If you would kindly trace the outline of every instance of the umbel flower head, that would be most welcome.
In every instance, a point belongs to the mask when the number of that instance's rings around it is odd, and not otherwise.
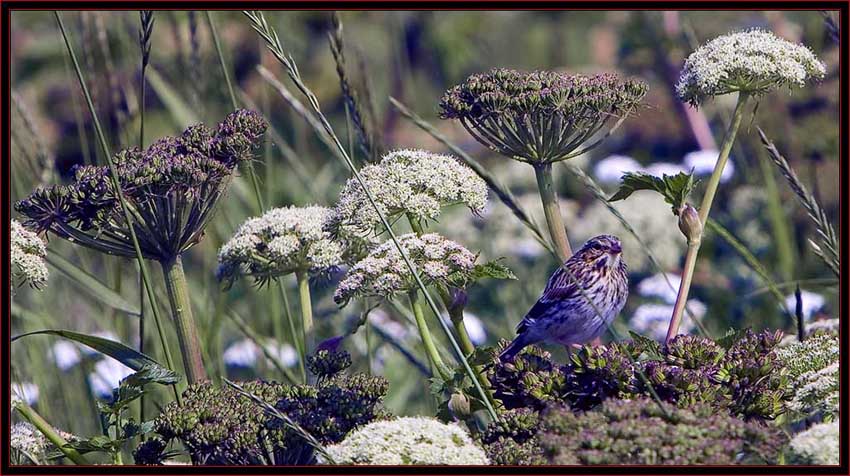
[[[234,235],[221,249],[218,256],[219,264],[216,276],[230,285],[240,276],[251,276],[259,283],[265,283],[274,278],[301,271],[316,274],[324,272],[344,262],[350,255],[349,248],[357,249],[361,241],[355,237],[351,248],[343,239],[334,239],[331,230],[335,214],[331,209],[319,206],[297,207],[291,206],[271,210],[259,217],[253,218],[243,223]]]
[[[33,287],[40,288],[46,283],[48,276],[48,270],[44,260],[46,249],[44,242],[34,233],[26,229],[17,220],[11,220],[11,251],[12,277],[19,285],[28,284]]]
[[[327,447],[327,451],[336,464],[411,465],[487,465],[488,460],[483,450],[473,442],[468,433],[455,423],[446,424],[432,418],[418,417],[402,417],[393,420],[373,422],[353,432],[340,443]]]
[[[838,420],[833,422],[816,424],[807,430],[796,435],[790,440],[791,458],[792,462],[799,464],[830,465],[840,465],[839,431]]]
[[[415,280],[393,241],[387,241],[378,246],[365,258],[355,264],[340,283],[334,295],[335,302],[344,305],[353,298],[364,297],[378,297],[385,298],[398,293],[411,291],[418,288]],[[434,233],[419,236],[412,233],[398,237],[398,242],[417,269],[426,285],[437,283],[457,287],[464,287],[474,269],[477,256],[461,245]]]
[[[440,114],[442,119],[458,119],[474,138],[492,150],[514,159],[531,163],[549,163],[566,159],[589,139],[602,129],[613,119],[627,115],[635,109],[648,90],[644,82],[621,78],[614,74],[576,75],[550,71],[525,72],[508,69],[494,69],[487,73],[473,75],[444,94],[440,104]]]
[[[784,40],[769,31],[754,29],[721,36],[710,41],[699,48],[686,59],[676,90],[681,99],[696,106],[710,97],[739,91],[759,95],[785,85],[803,87],[808,80],[822,78],[825,74],[825,65],[805,46]]]
[[[366,186],[372,194],[381,213],[391,219],[404,213],[418,221],[436,220],[440,215],[442,207],[455,204],[464,204],[474,213],[483,212],[487,198],[487,187],[485,182],[470,168],[454,157],[420,150],[399,150],[387,153],[378,164],[366,166],[360,172]],[[340,195],[336,210],[342,225],[363,233],[373,232],[380,224],[380,218],[357,179],[349,179]]]
[[[121,189],[126,199],[143,256],[149,259],[168,262],[200,241],[205,227],[238,164],[251,158],[251,153],[268,125],[258,113],[247,110],[236,110],[213,130],[201,124],[189,127],[180,136],[162,138],[143,151],[137,148],[122,150],[113,158]],[[128,257],[136,256],[128,226],[107,166],[84,166],[76,168],[74,181],[70,184],[37,189],[29,197],[15,204],[16,210],[28,218],[26,225],[40,232],[51,232],[62,238],[105,253]]]

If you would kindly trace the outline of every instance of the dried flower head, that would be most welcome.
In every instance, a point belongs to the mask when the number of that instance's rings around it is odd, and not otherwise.
[[[397,293],[406,292],[417,288],[414,278],[395,245],[391,240],[375,248],[368,256],[354,265],[339,285],[334,295],[335,302],[344,305],[353,298],[373,296],[385,298]],[[426,285],[438,283],[449,286],[464,287],[474,269],[477,256],[461,245],[434,233],[418,236],[412,233],[398,237],[398,242],[417,269]]]
[[[830,465],[840,465],[839,432],[839,422],[833,422],[816,424],[807,430],[795,435],[791,440],[790,445],[793,460],[801,464]]]
[[[44,259],[46,255],[46,248],[44,242],[34,233],[26,229],[17,220],[11,220],[11,248],[12,278],[18,287],[26,283],[35,288],[41,288],[46,282],[48,278],[48,270]]]
[[[345,241],[339,234],[335,240],[331,229],[336,220],[332,209],[318,206],[299,207],[291,206],[270,210],[260,217],[253,218],[243,223],[234,235],[219,251],[217,277],[229,285],[241,276],[252,276],[257,283],[264,284],[275,278],[297,272],[323,273],[345,262],[352,255],[350,249],[357,249],[362,241],[356,237]],[[353,240],[358,242],[352,247]]]
[[[230,114],[213,130],[201,124],[189,127],[179,137],[164,137],[143,151],[136,148],[120,151],[114,158],[119,183],[134,221],[134,227],[143,256],[149,259],[164,261],[172,259],[200,241],[205,227],[238,164],[251,158],[251,153],[268,125],[256,111],[239,110]],[[56,185],[35,190],[29,197],[15,204],[16,210],[28,218],[25,224],[39,232],[49,231],[62,238],[105,253],[128,257],[136,256],[129,231],[108,167],[84,166],[76,168],[74,181],[69,185]]]
[[[385,155],[380,163],[364,167],[360,172],[366,186],[372,194],[381,213],[390,219],[405,214],[418,221],[436,220],[440,215],[442,207],[455,204],[465,204],[474,214],[483,211],[487,198],[487,187],[485,182],[470,168],[452,156],[436,154],[422,150],[396,150]],[[362,234],[374,231],[380,224],[380,219],[359,182],[350,178],[340,194],[336,211],[343,226],[352,228]]]
[[[455,423],[446,424],[432,418],[418,417],[403,417],[394,420],[373,422],[355,431],[338,444],[327,447],[327,451],[336,464],[411,465],[487,465],[488,460],[483,450],[473,442],[468,433]]]
[[[644,82],[619,78],[613,74],[600,74],[591,76],[573,75],[550,71],[523,72],[509,69],[494,69],[487,73],[473,75],[444,94],[440,104],[440,114],[442,119],[458,119],[474,138],[487,147],[510,158],[531,163],[550,163],[566,159],[614,118],[623,117],[634,110],[648,90]]]
[[[707,98],[739,91],[757,95],[764,94],[784,85],[802,87],[808,80],[822,78],[825,74],[825,65],[805,46],[784,40],[769,31],[754,29],[717,37],[700,47],[687,58],[676,89],[680,98],[696,106]]]

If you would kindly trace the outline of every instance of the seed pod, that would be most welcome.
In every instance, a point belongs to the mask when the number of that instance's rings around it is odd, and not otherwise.
[[[679,219],[678,226],[681,231],[688,240],[689,244],[698,243],[701,239],[703,230],[703,226],[698,213],[694,207],[687,203],[683,208],[679,215]]]

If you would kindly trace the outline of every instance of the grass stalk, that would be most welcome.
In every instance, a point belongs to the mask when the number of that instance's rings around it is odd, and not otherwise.
[[[551,164],[547,163],[534,166],[535,174],[547,224],[556,255],[561,263],[566,262],[572,254],[572,252],[567,235],[560,210],[557,194],[554,187]]]
[[[378,206],[372,193],[365,184],[362,176],[343,146],[329,122],[322,112],[318,99],[303,81],[295,61],[283,48],[276,32],[268,24],[262,12],[256,11],[245,11],[244,13],[251,23],[253,28],[266,42],[269,49],[275,57],[285,68],[289,77],[300,91],[308,100],[315,114],[320,121],[323,129],[332,138],[336,149],[342,157],[354,177],[365,192],[371,206],[377,212],[381,222],[412,275],[418,287],[422,292],[429,307],[434,314],[451,344],[456,357],[463,367],[483,401],[491,418],[497,419],[498,415],[457,342],[447,324],[439,318],[440,314],[435,302],[431,297],[415,266],[399,242],[388,221]]]
[[[165,356],[168,370],[174,370],[173,362],[158,313],[155,296],[151,280],[140,247],[133,223],[133,219],[119,182],[117,173],[110,150],[95,110],[90,93],[87,86],[81,69],[66,31],[61,15],[58,11],[53,11],[71,60],[72,64],[92,118],[101,149],[106,159],[110,172],[111,181],[119,199],[119,203],[128,227],[136,256],[141,272],[148,300],[151,304],[151,309],[158,331]],[[180,399],[176,384],[172,386],[175,398],[179,403]]]
[[[677,335],[683,312],[688,296],[692,280],[697,257],[702,240],[702,235],[707,226],[708,217],[720,180],[745,112],[745,107],[750,96],[747,92],[739,92],[732,119],[729,125],[720,148],[719,156],[707,186],[699,211],[699,219],[703,226],[700,235],[689,239],[684,270],[676,301],[669,325],[666,339],[668,342]]]
[[[181,257],[177,256],[171,261],[162,263],[166,287],[177,332],[178,339],[188,382],[192,384],[201,382],[207,379],[201,352],[201,347],[191,307],[187,281],[185,276]]]

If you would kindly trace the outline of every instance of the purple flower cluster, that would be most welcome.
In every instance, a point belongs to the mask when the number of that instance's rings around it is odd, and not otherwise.
[[[532,163],[548,163],[565,159],[607,124],[613,118],[625,116],[634,110],[647,91],[646,84],[638,80],[622,79],[613,74],[577,75],[548,71],[525,72],[508,69],[494,69],[487,73],[472,75],[445,93],[440,104],[440,114],[442,119],[458,119],[477,140],[491,149],[509,157]]]
[[[212,216],[218,200],[239,163],[248,160],[268,125],[257,112],[237,109],[213,130],[202,124],[191,126],[179,136],[162,138],[144,150],[133,148],[120,151],[114,158],[118,181],[133,219],[135,231],[144,257],[161,261],[172,259],[200,241],[206,224]],[[124,217],[109,169],[105,166],[83,166],[76,168],[74,181],[70,184],[37,189],[27,198],[15,204],[15,209],[27,218],[25,225],[39,232],[50,232],[62,238],[105,253],[129,257],[135,256],[129,227]]]

